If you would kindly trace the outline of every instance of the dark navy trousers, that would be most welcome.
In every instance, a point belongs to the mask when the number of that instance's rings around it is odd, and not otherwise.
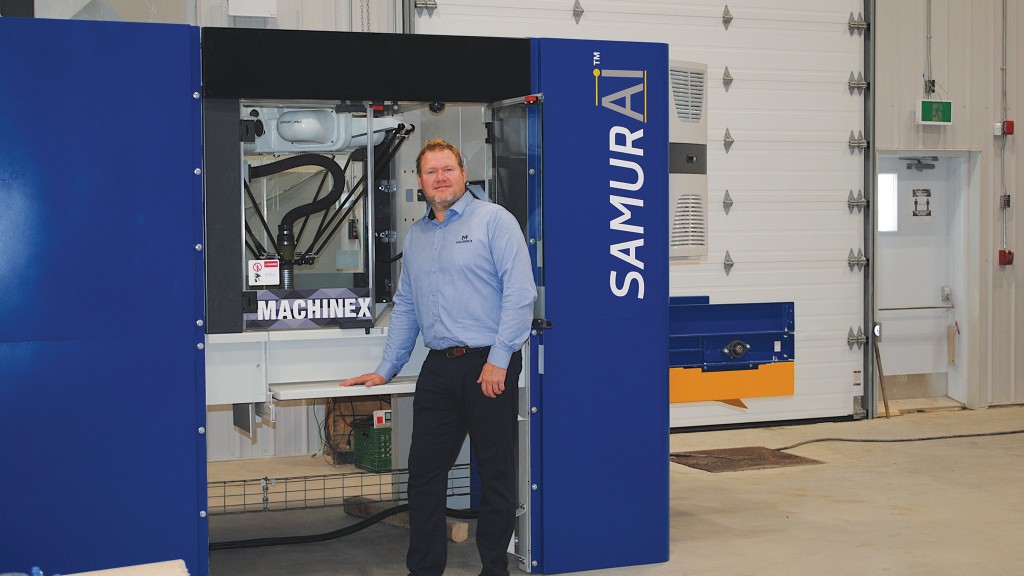
[[[518,380],[522,367],[522,352],[515,352],[508,366],[503,393],[492,399],[483,394],[477,380],[486,361],[489,349],[483,347],[456,358],[448,358],[443,352],[430,351],[418,376],[414,401],[413,436],[410,450],[408,492],[410,524],[410,542],[406,565],[414,576],[440,576],[444,571],[447,559],[446,499],[447,475],[456,460],[467,433],[475,456],[482,487],[476,541],[483,568],[481,574],[488,576],[508,575],[507,547],[514,530],[517,505],[516,448],[518,401]]]

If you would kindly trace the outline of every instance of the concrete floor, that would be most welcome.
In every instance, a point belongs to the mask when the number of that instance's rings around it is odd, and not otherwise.
[[[789,451],[824,462],[820,465],[713,474],[675,464],[670,465],[671,509],[670,561],[663,564],[585,572],[588,576],[715,575],[1004,575],[1024,572],[1024,434],[901,443],[813,443]],[[902,438],[1024,430],[1024,406],[983,410],[908,413],[889,419],[725,431],[673,434],[669,443],[672,452],[748,446],[780,447],[815,438]],[[211,553],[211,576],[275,576],[402,575],[408,531],[380,524],[354,535],[331,542]],[[328,531],[352,522],[337,508],[211,516],[211,540],[216,541]],[[472,535],[468,542],[449,545],[449,576],[478,575],[479,567]]]

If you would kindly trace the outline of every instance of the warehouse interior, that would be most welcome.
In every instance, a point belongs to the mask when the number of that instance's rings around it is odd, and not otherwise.
[[[402,238],[423,210],[415,190],[415,151],[432,136],[458,142],[474,196],[506,204],[545,263],[548,314],[525,348],[528,365],[520,380],[519,497],[525,510],[509,547],[511,573],[637,574],[1011,574],[1023,562],[1024,500],[1014,481],[1024,472],[1024,275],[1013,259],[1024,210],[1014,118],[1024,109],[1023,7],[1012,0],[528,1],[512,6],[497,0],[0,0],[0,25],[16,19],[67,21],[67,25],[152,25],[138,33],[195,46],[166,77],[187,76],[189,102],[163,116],[193,122],[170,128],[155,150],[168,167],[180,161],[190,172],[166,177],[166,191],[190,190],[196,204],[174,205],[185,226],[178,326],[164,317],[128,320],[124,334],[110,323],[93,323],[92,333],[52,318],[50,332],[33,326],[27,308],[64,298],[68,290],[88,296],[107,295],[95,286],[114,278],[54,289],[54,279],[70,269],[92,280],[109,272],[71,263],[56,272],[32,273],[29,259],[61,261],[78,227],[0,264],[3,277],[28,289],[0,309],[12,321],[0,332],[0,366],[12,377],[0,386],[13,401],[0,414],[0,434],[18,439],[27,417],[22,408],[55,396],[68,399],[53,413],[81,432],[67,461],[88,475],[115,465],[116,487],[140,490],[128,499],[59,468],[38,448],[56,443],[59,429],[31,432],[22,445],[5,445],[0,459],[48,474],[34,482],[18,479],[3,503],[17,520],[0,527],[0,572],[81,572],[186,558],[190,574],[404,574],[408,531],[393,507],[403,503],[418,355],[393,382],[375,391],[339,392],[336,381],[373,369],[380,359]],[[670,228],[611,252],[617,264],[653,256],[641,278],[637,310],[592,319],[574,306],[588,303],[592,255],[608,258],[608,241],[589,253],[587,243],[639,213],[643,200],[611,196],[619,220],[604,218],[592,236],[573,227],[590,215],[589,177],[608,162],[603,138],[572,126],[583,106],[559,107],[560,67],[581,60],[597,102],[617,48],[639,46],[637,54],[667,54],[669,68],[644,75],[644,141],[661,138],[657,122],[647,124],[647,81],[668,83],[667,181],[658,180],[660,148],[646,148],[648,188],[668,191]],[[245,262],[275,262],[274,223],[343,169],[354,195],[362,186],[367,200],[335,200],[345,226],[311,269],[296,268],[297,288],[376,298],[371,319],[333,325],[271,324],[236,312],[234,297],[273,291],[257,285]],[[281,111],[313,108],[363,128],[362,142],[326,152],[336,165],[322,172],[307,165],[281,175],[239,176],[303,150],[261,139]],[[446,47],[452,71],[472,61],[473,73],[441,80],[449,90],[465,90],[466,98],[378,97],[350,100],[302,93],[304,86],[399,86],[413,94],[429,41]],[[451,475],[448,575],[479,574],[472,509],[475,496],[468,443]],[[19,144],[25,121],[0,120],[0,128],[17,136],[0,147],[0,231],[40,222]],[[153,374],[150,345],[129,331],[167,324],[188,346],[162,355],[168,374]],[[174,530],[162,548],[127,550],[86,533]],[[118,365],[80,369],[85,386],[68,394],[59,365],[81,366],[90,353],[113,341]],[[6,103],[95,82],[78,75],[0,89]],[[589,360],[578,376],[559,364],[560,337]],[[53,534],[53,545],[17,545],[61,521],[61,511],[84,504]],[[581,162],[569,152],[576,139],[602,143],[605,157]],[[356,81],[328,71],[308,55],[339,54],[335,69],[372,71]],[[39,78],[61,50],[74,50],[75,34],[39,52]],[[388,208],[370,201],[372,177],[396,194]],[[81,562],[54,548],[88,541],[93,553]],[[92,193],[86,180],[55,180],[81,198]],[[546,211],[538,223],[533,189],[542,175]],[[541,96],[540,106],[519,97],[519,76]],[[98,519],[101,498],[131,512]],[[146,104],[129,96],[128,118],[149,117]],[[12,79],[24,64],[7,58],[0,68]],[[576,315],[558,332],[558,303]],[[367,433],[383,455],[366,464]],[[101,317],[104,309],[83,302],[82,315]],[[151,436],[168,450],[165,458],[147,448]],[[316,81],[282,72],[316,69]],[[496,184],[502,169],[524,182]],[[89,172],[88,153],[68,173]],[[698,166],[677,171],[673,153]],[[82,351],[67,347],[82,338],[97,346]],[[151,387],[137,396],[126,395],[142,379]],[[239,192],[217,205],[215,189]],[[65,147],[49,142],[38,147],[50,154]],[[145,499],[165,495],[152,513]],[[112,69],[101,78],[132,80]]]

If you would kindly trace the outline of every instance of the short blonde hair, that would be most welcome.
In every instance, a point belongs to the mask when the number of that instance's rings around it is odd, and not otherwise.
[[[445,150],[449,151],[453,154],[457,161],[459,168],[464,169],[464,163],[460,152],[457,147],[443,139],[431,139],[422,147],[417,156],[416,161],[416,173],[419,174],[421,170],[421,164],[422,158],[427,151],[441,151]]]

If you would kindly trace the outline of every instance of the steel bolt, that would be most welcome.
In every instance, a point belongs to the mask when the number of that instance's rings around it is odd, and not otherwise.
[[[194,99],[199,99],[200,97],[200,93],[197,91],[192,93],[194,94],[192,95]]]
[[[535,175],[535,169],[531,168],[530,170],[529,168],[529,175]]]
[[[198,428],[198,432],[200,435],[204,435],[206,431],[205,427],[200,427]]]
[[[205,518],[207,516],[207,512],[205,510],[201,510],[199,514],[201,518]]]
[[[200,327],[204,326],[204,322],[202,319],[198,319],[196,322],[196,324],[199,328]]]
[[[202,172],[200,168],[195,168],[194,173],[196,176],[201,175]]]
[[[198,251],[202,251],[203,247],[203,245],[201,244],[196,244],[195,246],[195,250]]]
[[[538,562],[535,560],[531,562],[531,566],[535,567],[538,566]]]
[[[531,335],[536,336],[538,333],[538,331],[534,329],[535,330],[531,330]]]
[[[203,343],[198,343],[197,345],[197,349],[202,350],[206,347],[205,346]]]
[[[537,413],[538,411],[537,407],[532,407],[531,409],[531,413]]]
[[[531,490],[535,491],[538,490],[538,485],[536,484],[532,484],[531,486]]]

